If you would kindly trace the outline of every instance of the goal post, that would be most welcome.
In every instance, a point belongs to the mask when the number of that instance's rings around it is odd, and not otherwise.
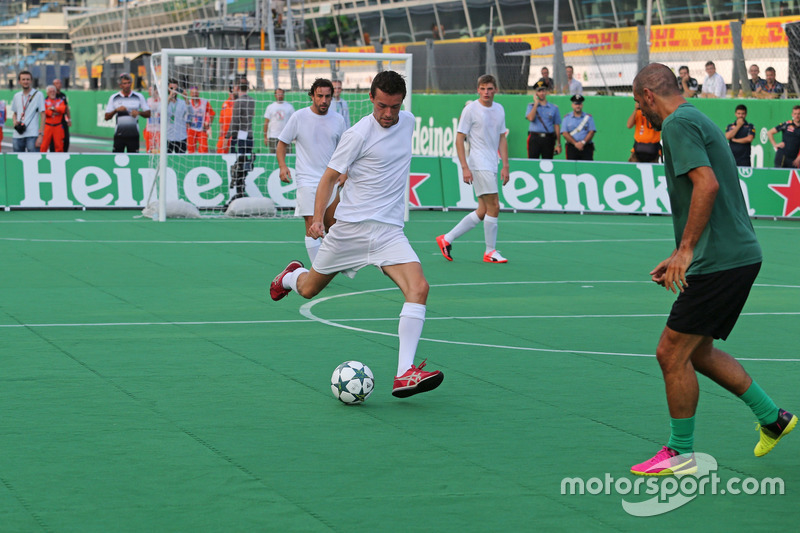
[[[273,203],[278,215],[292,216],[294,211],[294,183],[286,184],[280,181],[274,140],[289,114],[312,104],[307,92],[316,78],[326,78],[342,84],[340,101],[334,100],[328,112],[346,113],[350,126],[373,111],[368,91],[375,75],[383,70],[395,70],[405,77],[407,88],[403,109],[412,110],[412,55],[396,53],[355,53],[312,51],[288,52],[191,49],[163,49],[151,56],[151,78],[154,82],[149,99],[151,114],[145,135],[147,151],[151,154],[151,166],[157,173],[156,185],[145,202],[146,212],[157,202],[158,208],[153,218],[164,222],[168,216],[168,206],[174,201],[193,206],[201,216],[223,216],[231,214],[232,201],[241,197]],[[252,123],[235,132],[231,126],[231,113],[237,99],[245,94],[255,102]],[[291,146],[286,164],[293,170],[295,152]],[[177,90],[170,94],[170,81]]]

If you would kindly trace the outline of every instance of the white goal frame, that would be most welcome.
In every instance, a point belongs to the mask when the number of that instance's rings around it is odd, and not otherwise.
[[[402,53],[364,53],[313,51],[287,52],[235,50],[185,49],[163,49],[151,55],[151,67],[159,94],[163,95],[159,101],[161,117],[167,117],[168,91],[166,90],[170,76],[169,68],[170,59],[182,57],[277,59],[340,61],[365,61],[388,62],[384,69],[391,69],[391,61],[401,61],[405,63],[404,74],[407,90],[403,108],[411,113],[413,60],[412,54]],[[167,198],[167,120],[162,119],[160,125],[160,142],[157,173],[158,191],[158,222],[166,222],[166,201],[160,201]],[[405,219],[408,220],[409,181],[406,185]],[[157,74],[156,59],[160,67],[160,76]]]

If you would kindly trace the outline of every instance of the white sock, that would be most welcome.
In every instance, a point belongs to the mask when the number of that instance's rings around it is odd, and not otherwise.
[[[445,240],[449,243],[451,243],[458,238],[472,229],[480,223],[480,219],[474,210],[467,215],[449,232],[445,236]]]
[[[407,302],[405,302],[401,311],[398,329],[399,339],[399,351],[397,376],[401,376],[412,366],[425,320],[426,305]]]
[[[310,260],[310,264],[312,264],[317,254],[319,248],[321,244],[321,239],[318,238],[316,239],[306,236],[305,239],[305,244]]]
[[[486,215],[484,219],[484,227],[486,250],[486,254],[496,249],[497,236],[498,230],[498,218]]]
[[[294,291],[297,291],[297,279],[299,275],[309,271],[306,269],[301,267],[292,272],[285,275],[282,280],[282,284],[284,288],[288,288]]]

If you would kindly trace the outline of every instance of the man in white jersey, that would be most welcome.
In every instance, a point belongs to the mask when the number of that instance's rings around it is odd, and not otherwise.
[[[314,213],[315,196],[320,180],[341,137],[346,129],[343,117],[336,113],[329,113],[333,92],[333,83],[327,79],[319,78],[314,81],[309,92],[313,104],[296,112],[291,115],[278,138],[276,154],[280,170],[280,180],[288,184],[292,178],[290,170],[286,163],[286,154],[292,142],[296,142],[297,154],[295,161],[295,179],[297,187],[295,216],[302,216],[305,220],[305,244],[312,264],[322,240],[309,236]],[[336,205],[336,190],[334,190],[326,209],[324,220],[327,229],[334,221],[333,215]]]
[[[499,201],[497,173],[498,150],[502,164],[500,175],[504,186],[509,180],[509,169],[504,107],[493,101],[498,88],[495,78],[487,74],[478,78],[478,89],[479,99],[466,106],[462,113],[458,128],[456,147],[462,170],[463,182],[472,184],[478,200],[478,208],[466,216],[449,232],[436,238],[437,243],[443,255],[448,261],[452,261],[451,250],[453,241],[475,227],[482,219],[484,223],[485,247],[483,262],[496,263],[508,262],[496,249],[498,227]],[[469,136],[470,150],[469,159],[465,153],[465,141]]]
[[[270,295],[276,302],[294,290],[308,300],[318,294],[340,271],[351,278],[363,266],[375,265],[399,287],[405,298],[398,327],[399,345],[398,367],[392,394],[398,398],[432,390],[440,385],[444,377],[442,371],[424,372],[425,360],[417,367],[413,363],[425,319],[426,303],[429,287],[418,258],[403,232],[405,193],[411,162],[411,142],[415,124],[414,115],[400,110],[407,91],[404,79],[395,71],[384,71],[375,76],[370,91],[374,111],[344,133],[322,177],[316,194],[314,216],[310,231],[311,237],[323,237],[325,229],[323,218],[328,201],[341,174],[347,172],[348,176],[335,214],[337,222],[325,237],[310,270],[305,269],[300,261],[293,261],[271,282]]]

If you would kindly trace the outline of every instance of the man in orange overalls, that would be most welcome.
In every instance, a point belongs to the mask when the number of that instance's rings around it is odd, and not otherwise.
[[[45,101],[45,123],[43,139],[41,145],[41,152],[47,152],[52,140],[55,146],[55,152],[64,152],[64,130],[62,124],[63,117],[66,112],[66,104],[64,100],[57,97],[57,91],[54,85],[49,85],[46,89],[47,97]]]

